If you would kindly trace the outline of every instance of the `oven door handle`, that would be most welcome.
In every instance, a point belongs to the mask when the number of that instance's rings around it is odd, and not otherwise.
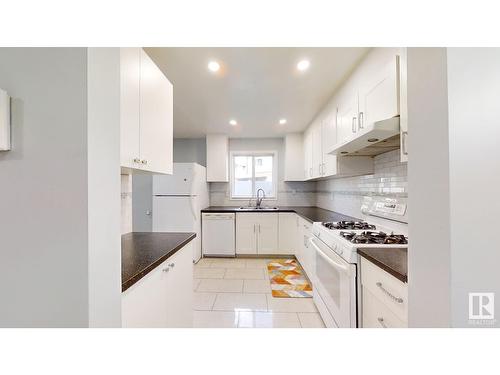
[[[336,268],[343,271],[349,275],[350,275],[350,270],[348,266],[336,262],[326,255],[319,247],[314,241],[312,237],[309,238],[309,243],[313,246],[320,256],[323,258],[329,263]]]

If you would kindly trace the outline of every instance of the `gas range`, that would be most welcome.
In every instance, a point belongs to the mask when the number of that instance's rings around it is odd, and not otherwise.
[[[375,224],[363,220],[357,221],[317,222],[313,223],[313,234],[344,259],[348,262],[353,264],[357,263],[357,249],[369,247],[391,248],[404,248],[408,247],[408,237],[387,226],[393,220],[401,222],[405,222],[406,208],[406,204],[390,200],[386,200],[365,198],[363,209],[362,211],[369,216],[383,218],[384,225]]]
[[[313,295],[314,301],[327,327],[357,327],[359,307],[359,296],[357,290],[360,279],[357,265],[359,257],[357,253],[358,248],[371,248],[408,247],[407,230],[406,201],[402,199],[394,199],[383,197],[364,197],[361,212],[367,220],[353,221],[323,222],[314,222],[312,228],[313,236],[308,238],[308,243],[315,252],[315,267]]]

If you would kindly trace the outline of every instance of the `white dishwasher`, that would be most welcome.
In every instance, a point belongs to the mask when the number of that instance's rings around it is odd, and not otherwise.
[[[235,257],[235,213],[202,213],[202,248],[203,256]]]

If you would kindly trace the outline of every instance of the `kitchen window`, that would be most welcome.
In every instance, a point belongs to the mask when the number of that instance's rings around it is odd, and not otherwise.
[[[233,152],[231,155],[231,199],[246,199],[255,198],[258,189],[263,189],[265,193],[266,198],[276,199],[277,171],[277,158],[275,152],[251,152],[239,153]]]

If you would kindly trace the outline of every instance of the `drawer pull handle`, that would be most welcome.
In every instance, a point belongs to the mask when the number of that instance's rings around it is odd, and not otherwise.
[[[175,267],[175,263],[170,263],[169,262],[168,267],[173,268]]]
[[[165,268],[161,271],[165,272],[169,272],[170,270],[170,268]]]
[[[383,287],[381,282],[377,282],[376,285],[387,295],[397,303],[401,304],[405,301],[402,298],[398,297],[395,296]]]
[[[384,328],[388,328],[386,324],[384,323],[384,319],[382,317],[378,317],[377,319],[380,325]]]

